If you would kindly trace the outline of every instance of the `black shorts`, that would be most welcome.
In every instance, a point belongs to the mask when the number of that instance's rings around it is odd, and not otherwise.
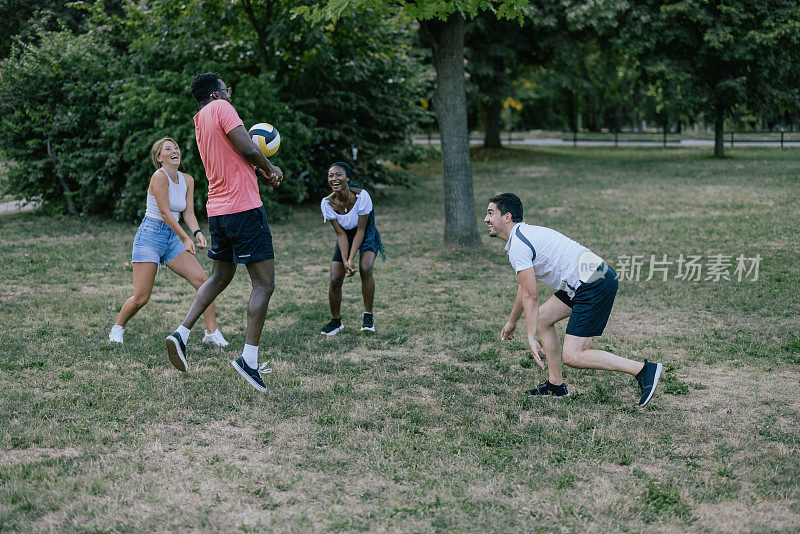
[[[247,211],[229,214],[209,217],[209,228],[211,236],[211,248],[208,253],[209,258],[230,263],[247,264],[274,258],[272,239],[267,220],[266,209],[262,206]]]
[[[380,239],[380,235],[375,224],[374,210],[370,214],[365,227],[364,238],[360,247],[360,254],[369,251],[373,252],[377,256],[383,247]],[[335,248],[333,257],[331,261],[343,263],[341,251],[337,241]],[[357,227],[345,231],[347,235],[349,246],[352,246],[353,241],[357,231]]]
[[[571,300],[564,290],[556,291],[555,296],[573,310],[566,329],[566,334],[581,337],[595,337],[601,335],[608,321],[618,288],[617,276],[613,268],[602,263],[598,270],[606,269],[605,275],[597,280],[579,286]]]

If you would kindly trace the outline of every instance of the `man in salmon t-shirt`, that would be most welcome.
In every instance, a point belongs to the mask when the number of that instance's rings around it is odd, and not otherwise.
[[[204,73],[195,77],[191,84],[191,91],[201,109],[194,117],[197,143],[209,184],[207,207],[212,246],[207,255],[213,260],[212,274],[200,288],[182,324],[165,339],[170,362],[180,371],[187,371],[186,347],[190,330],[203,312],[228,285],[234,276],[238,264],[245,264],[251,279],[253,289],[249,300],[246,339],[242,355],[230,363],[253,387],[262,392],[267,390],[260,373],[272,372],[265,366],[258,367],[258,347],[270,298],[274,289],[274,256],[271,236],[264,207],[260,197],[257,180],[259,176],[276,188],[283,179],[283,171],[270,163],[253,141],[238,114],[230,102],[232,90],[214,73]]]

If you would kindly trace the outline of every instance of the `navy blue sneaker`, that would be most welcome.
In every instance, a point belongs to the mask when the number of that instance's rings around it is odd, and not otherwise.
[[[327,336],[331,336],[335,335],[344,328],[340,318],[335,318],[328,322],[323,328],[321,333]]]
[[[648,404],[656,390],[662,370],[662,363],[651,363],[644,359],[644,368],[635,376],[642,393],[639,403],[640,408]]]
[[[272,369],[267,366],[265,362],[260,368],[256,369],[249,367],[242,356],[231,362],[232,365],[242,377],[256,389],[261,392],[265,392],[267,388],[261,377],[261,373],[268,374],[272,372]]]
[[[166,346],[169,359],[173,366],[178,370],[185,373],[188,369],[188,364],[186,358],[186,346],[177,331],[175,331],[166,338]]]
[[[547,380],[535,388],[526,391],[527,394],[534,396],[543,396],[564,397],[571,396],[564,382],[560,386],[555,386]]]
[[[373,314],[368,312],[364,312],[362,324],[361,331],[368,331],[375,332]]]

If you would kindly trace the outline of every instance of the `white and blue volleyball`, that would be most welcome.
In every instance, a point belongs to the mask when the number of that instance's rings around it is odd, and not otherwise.
[[[250,128],[249,133],[253,141],[261,150],[265,157],[270,157],[276,153],[280,146],[281,140],[280,135],[277,130],[273,125],[266,123],[259,123]]]

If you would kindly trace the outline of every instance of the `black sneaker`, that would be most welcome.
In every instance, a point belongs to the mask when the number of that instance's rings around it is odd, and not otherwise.
[[[656,390],[662,370],[662,363],[651,363],[644,359],[644,368],[635,376],[642,393],[639,403],[639,407],[643,407],[648,404]]]
[[[328,336],[332,336],[336,334],[344,328],[344,326],[341,322],[341,318],[336,318],[328,322],[323,328],[321,333]]]
[[[369,331],[374,332],[375,330],[373,316],[373,314],[366,311],[363,315],[363,319],[362,324],[361,331]]]
[[[268,374],[272,372],[272,369],[267,366],[265,362],[260,368],[256,369],[249,367],[241,356],[231,362],[232,366],[237,370],[242,377],[256,389],[261,392],[265,392],[267,388],[261,377],[261,373]]]
[[[188,364],[186,358],[186,346],[177,331],[175,331],[166,338],[166,346],[169,359],[173,366],[178,370],[185,373],[188,369]]]
[[[533,396],[544,396],[565,397],[570,396],[565,382],[558,386],[553,385],[547,380],[533,389],[527,390],[527,393]]]

